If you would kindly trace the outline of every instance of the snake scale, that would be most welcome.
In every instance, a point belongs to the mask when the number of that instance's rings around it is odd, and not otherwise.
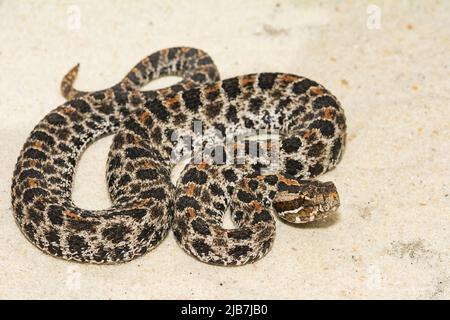
[[[172,227],[177,242],[188,253],[203,262],[218,265],[241,265],[258,260],[270,250],[275,236],[275,221],[271,211],[284,220],[293,223],[304,223],[324,218],[339,207],[339,198],[334,184],[312,179],[335,167],[341,158],[345,145],[346,125],[344,112],[338,100],[320,84],[306,78],[291,74],[277,73],[250,74],[222,80],[210,56],[199,49],[181,47],[161,50],[144,59],[118,84],[108,89],[89,93],[75,90],[73,84],[78,67],[69,72],[62,84],[63,95],[71,100],[53,110],[34,128],[21,151],[14,173],[12,187],[12,202],[15,219],[28,240],[44,252],[63,259],[94,263],[115,263],[128,261],[149,251],[162,241]],[[226,148],[224,140],[218,139],[210,155],[198,162],[190,161],[183,170],[175,186],[169,177],[175,165],[172,156],[177,147],[174,132],[192,132],[194,122],[201,123],[203,132],[237,132],[249,129],[279,130],[278,168],[276,172],[265,172],[260,161],[217,164],[210,160],[221,151],[223,157],[230,159],[236,150]],[[72,185],[76,164],[83,150],[99,136],[115,133],[108,157],[107,170],[107,183],[113,206],[105,210],[86,210],[76,206],[71,199]],[[154,78],[174,74],[183,78],[181,82],[165,89],[146,91],[138,90]],[[236,228],[223,228],[223,215],[229,207]],[[215,140],[206,134],[206,140]]]

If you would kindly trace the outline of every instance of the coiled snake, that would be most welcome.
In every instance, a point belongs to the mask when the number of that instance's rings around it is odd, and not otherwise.
[[[144,59],[118,84],[112,88],[91,93],[80,92],[72,88],[77,69],[69,73],[62,85],[64,96],[73,99],[52,111],[35,127],[20,154],[13,177],[12,200],[15,219],[27,238],[40,249],[54,256],[81,262],[112,263],[128,261],[155,247],[166,235],[172,223],[175,237],[182,248],[201,261],[218,265],[240,265],[260,259],[271,247],[275,234],[275,223],[271,210],[288,222],[301,223],[323,218],[338,208],[339,200],[335,186],[330,182],[322,183],[311,179],[333,168],[339,162],[345,145],[346,125],[343,109],[335,97],[322,86],[311,80],[291,74],[273,73],[250,74],[219,81],[219,74],[211,58],[200,50],[189,48],[173,48],[160,51]],[[195,121],[200,122],[205,133],[213,129],[224,134],[227,129],[238,132],[247,129],[279,129],[279,144],[278,171],[266,173],[259,162],[239,164],[216,164],[209,161],[219,149],[229,159],[232,155],[220,139],[213,152],[197,163],[191,161],[184,169],[175,188],[169,179],[174,163],[171,158],[178,145],[173,132],[190,132]],[[107,182],[113,205],[110,209],[94,211],[78,208],[71,200],[72,181],[77,160],[85,147],[97,137],[116,132],[108,159]],[[182,76],[184,81],[168,88],[155,91],[137,91],[153,78],[172,74]],[[229,206],[237,228],[227,229],[222,227],[223,215]]]

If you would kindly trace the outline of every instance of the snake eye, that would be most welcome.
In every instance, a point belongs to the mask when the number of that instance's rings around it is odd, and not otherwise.
[[[272,205],[278,214],[279,213],[286,212],[294,210],[297,210],[303,207],[305,203],[304,198],[296,194],[290,193],[280,192],[282,193],[277,194],[272,203]]]

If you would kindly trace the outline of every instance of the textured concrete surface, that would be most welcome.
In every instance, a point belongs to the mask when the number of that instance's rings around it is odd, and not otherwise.
[[[120,1],[71,1],[45,2],[35,1],[0,1],[0,138],[0,298],[275,298],[450,298],[450,53],[450,3],[446,1],[350,1],[346,2],[288,1],[178,1],[136,1],[131,3]],[[322,178],[336,182],[342,203],[338,216],[325,222],[296,228],[277,222],[278,234],[273,250],[258,263],[238,268],[220,268],[199,263],[179,249],[172,234],[154,251],[130,263],[114,266],[94,266],[71,263],[53,258],[42,253],[25,240],[13,220],[10,202],[10,185],[14,164],[24,141],[38,120],[63,101],[58,89],[62,75],[77,62],[82,63],[77,88],[87,90],[100,89],[114,84],[141,58],[158,49],[175,45],[187,45],[202,48],[213,56],[224,78],[251,72],[278,71],[295,73],[309,77],[325,85],[343,102],[348,120],[348,145],[343,160],[337,169]],[[106,208],[109,203],[104,181],[105,160],[111,138],[106,138],[94,144],[83,156],[76,178],[74,197],[77,204],[86,208]]]

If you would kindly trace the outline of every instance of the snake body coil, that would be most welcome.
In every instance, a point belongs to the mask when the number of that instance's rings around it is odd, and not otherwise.
[[[131,189],[129,194],[117,195],[117,185],[111,180],[108,186],[113,204],[111,208],[104,210],[84,210],[74,204],[71,197],[74,172],[78,159],[87,145],[101,136],[115,132],[133,110],[148,104],[158,95],[157,91],[135,91],[150,81],[161,76],[174,75],[183,77],[183,81],[162,91],[162,95],[170,96],[178,92],[208,81],[212,82],[219,80],[219,74],[211,58],[203,51],[192,48],[179,47],[159,51],[142,60],[120,83],[109,89],[89,93],[78,91],[71,87],[77,72],[77,66],[68,74],[62,84],[63,96],[72,99],[50,112],[32,131],[19,156],[14,173],[12,185],[12,203],[15,219],[26,237],[41,250],[54,256],[81,262],[100,263],[110,263],[126,261],[143,254],[157,245],[166,235],[171,225],[173,210],[170,197],[157,199],[149,206],[142,195]]]
[[[216,164],[212,161],[191,162],[187,165],[178,181],[174,198],[175,214],[173,230],[178,243],[189,253],[201,261],[218,265],[240,265],[257,260],[268,251],[274,239],[275,223],[270,211],[271,205],[280,217],[292,223],[303,223],[323,218],[338,208],[339,200],[335,186],[330,182],[323,183],[310,179],[332,169],[340,160],[345,142],[345,117],[341,106],[334,96],[318,83],[296,75],[276,73],[260,73],[241,76],[186,90],[166,99],[161,93],[148,105],[133,112],[115,137],[110,154],[108,182],[122,181],[116,191],[127,195],[132,188],[145,197],[149,205],[157,198],[170,199],[174,189],[170,182],[170,173],[174,165],[170,158],[177,145],[173,138],[173,131],[190,132],[194,122],[201,123],[203,130],[214,129],[225,134],[225,128],[235,131],[250,129],[279,129],[280,143],[278,171],[272,174],[262,174],[257,162],[252,166],[248,164]],[[224,212],[231,205],[235,229],[224,229],[222,225]]]

